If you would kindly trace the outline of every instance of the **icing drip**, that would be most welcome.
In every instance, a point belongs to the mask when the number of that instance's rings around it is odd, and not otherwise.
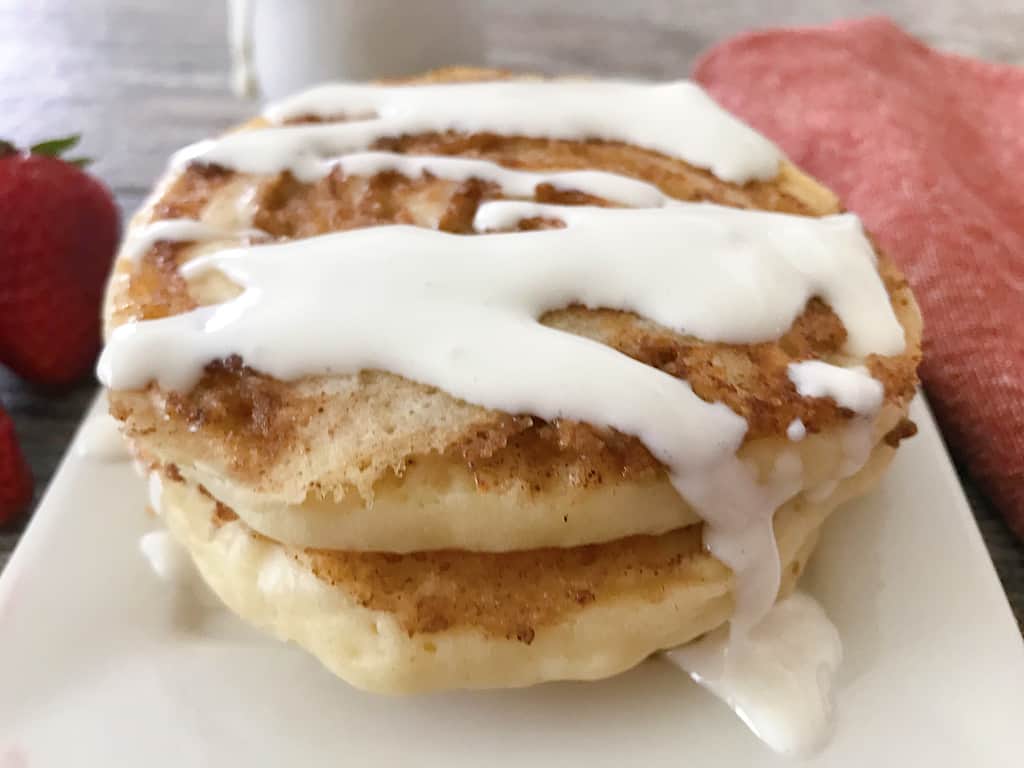
[[[207,607],[217,607],[221,604],[206,586],[187,549],[175,540],[168,531],[160,529],[147,532],[139,538],[139,551],[156,577],[173,589],[181,616],[188,625],[195,624],[197,611]],[[148,476],[148,495],[150,507],[156,516],[163,517],[163,499],[165,491],[162,476],[157,471],[149,471]]]
[[[148,472],[147,487],[149,506],[153,513],[160,518],[163,514],[162,505],[163,487],[162,476],[157,472]]]
[[[871,420],[867,418],[859,418],[852,421],[844,427],[840,435],[840,443],[842,454],[838,475],[835,479],[807,491],[806,495],[809,500],[817,502],[831,495],[842,480],[855,474],[866,464],[871,455],[875,442]]]
[[[756,735],[777,752],[802,755],[819,748],[829,733],[832,707],[832,691],[836,673],[842,661],[842,646],[839,634],[819,604],[807,595],[796,593],[776,604],[746,635],[730,639],[725,626],[688,645],[665,652],[665,656],[731,707]]]
[[[159,580],[173,591],[172,596],[176,603],[176,617],[186,627],[194,626],[201,620],[204,610],[212,608],[220,608],[221,603],[206,585],[192,560],[188,550],[180,544],[166,530],[155,530],[145,533],[139,540],[139,550],[152,572]]]
[[[299,178],[321,157],[368,149],[379,139],[401,135],[452,131],[575,140],[582,138],[621,142],[656,151],[709,170],[723,180],[744,183],[753,179],[771,179],[777,174],[782,155],[774,145],[718,106],[704,91],[690,81],[656,84],[634,82],[562,81],[519,81],[417,86],[328,85],[315,88],[271,107],[265,115],[273,122],[310,115],[325,117],[345,116],[350,122],[297,125],[234,133],[187,148],[177,155],[177,163],[195,160],[253,173],[272,173],[289,170]]]
[[[208,361],[237,352],[258,369],[287,380],[311,373],[383,368],[424,380],[409,370],[407,358],[422,357],[404,340],[435,324],[448,331],[429,345],[465,367],[479,368],[472,350],[506,338],[529,359],[535,341],[589,358],[611,356],[607,363],[617,369],[629,366],[621,354],[533,323],[540,314],[572,303],[634,311],[662,325],[712,341],[747,343],[778,338],[813,295],[821,295],[831,304],[848,330],[847,349],[851,354],[894,354],[903,350],[903,334],[875,272],[869,246],[855,218],[842,216],[815,219],[760,212],[747,212],[706,204],[681,204],[666,209],[626,210],[495,202],[480,206],[477,228],[508,226],[527,216],[543,215],[564,220],[565,229],[466,237],[401,226],[378,227],[277,244],[225,250],[197,258],[181,268],[187,278],[217,268],[248,290],[230,302],[163,319],[130,324],[116,329],[100,363],[100,376],[112,388],[138,388],[154,377],[171,388],[188,388]],[[410,327],[382,318],[378,338],[366,338],[367,318],[385,313],[368,305],[386,305],[389,317],[402,305]],[[473,330],[478,319],[497,335],[491,337]],[[307,311],[301,317],[288,309],[299,299]],[[155,341],[169,338],[184,340],[170,348]],[[544,379],[524,387],[548,390]],[[874,381],[862,374],[846,372],[858,380]],[[306,337],[307,343],[292,345],[289,339]],[[306,275],[317,274],[317,286],[310,285]],[[656,372],[636,363],[647,377]],[[570,403],[555,410],[573,411]]]
[[[549,173],[512,170],[488,161],[449,156],[412,156],[386,152],[362,152],[314,161],[302,168],[302,180],[309,181],[326,176],[337,167],[347,175],[372,177],[380,173],[391,171],[409,178],[416,178],[426,175],[453,181],[479,180],[496,184],[505,195],[516,197],[532,197],[538,185],[549,184],[557,189],[579,191],[620,205],[638,208],[659,207],[672,202],[653,185],[622,175],[598,171],[574,171]]]
[[[95,410],[82,424],[73,444],[74,455],[100,462],[126,462],[132,459],[128,446],[120,431],[119,422],[108,413],[109,405],[105,394],[101,394]]]
[[[839,405],[862,415],[870,415],[876,413],[884,398],[884,389],[881,383],[872,377],[864,367],[843,368],[821,361],[813,360],[796,363],[791,363],[788,367],[788,376],[795,386],[799,394],[805,397],[830,397]]]
[[[790,441],[797,442],[803,440],[806,435],[806,428],[801,419],[797,418],[790,423],[787,428],[787,436]]]
[[[265,558],[257,573],[257,586],[260,591],[266,594],[293,594],[297,591],[302,591],[314,594],[322,589],[322,584],[314,574],[298,565],[293,557],[288,555],[284,550],[276,549],[272,554]]]
[[[866,418],[854,420],[844,428],[841,437],[841,441],[844,457],[840,467],[840,476],[844,479],[851,476],[857,472],[865,465],[869,458],[875,442],[872,430],[872,422]]]
[[[202,222],[190,219],[166,219],[151,223],[127,239],[121,250],[121,257],[133,262],[138,262],[144,254],[159,242],[190,242],[229,239],[267,237],[261,230],[250,229],[239,231],[231,231],[212,226]]]
[[[598,171],[535,172],[508,169],[489,161],[447,156],[410,156],[387,152],[363,152],[310,162],[301,179],[308,182],[325,177],[338,168],[347,176],[372,177],[383,172],[394,172],[411,179],[428,175],[457,183],[473,179],[495,184],[502,194],[512,197],[533,197],[538,186],[547,184],[559,190],[575,191],[627,207],[642,208],[678,205],[678,201],[668,198],[656,186],[622,175]],[[121,257],[134,264],[158,242],[207,242],[219,240],[255,239],[270,238],[267,233],[255,228],[231,230],[193,219],[163,219],[149,223],[132,234],[122,246]],[[250,185],[236,204],[238,220],[251,221],[252,200],[256,193],[256,185]]]

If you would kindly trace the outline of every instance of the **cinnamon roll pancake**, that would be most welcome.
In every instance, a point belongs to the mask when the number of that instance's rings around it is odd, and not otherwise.
[[[394,692],[524,685],[555,679],[593,679],[621,672],[659,650],[683,644],[731,620],[734,633],[754,625],[794,585],[832,508],[872,487],[912,425],[906,418],[920,356],[921,319],[905,279],[834,196],[690,83],[522,79],[491,71],[444,70],[404,84],[322,86],[278,104],[240,129],[182,150],[132,224],[111,278],[106,305],[108,342],[98,369],[126,438],[154,478],[158,510],[215,592],[235,613],[313,652],[332,672],[365,689]]]

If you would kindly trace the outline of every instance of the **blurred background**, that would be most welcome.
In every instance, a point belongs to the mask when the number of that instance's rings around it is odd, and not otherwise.
[[[226,2],[215,0],[0,0],[0,127],[5,136],[26,142],[65,131],[83,133],[82,152],[97,159],[92,169],[113,188],[126,210],[136,207],[174,149],[253,114],[255,104],[236,98],[231,91]],[[894,2],[767,0],[752,2],[712,0],[578,0],[554,4],[543,0],[481,0],[474,4],[483,42],[481,62],[450,62],[559,73],[619,74],[657,78],[686,76],[696,55],[714,43],[753,27],[818,23],[885,12],[909,31],[940,48],[997,61],[1024,63],[1024,4],[1017,0],[898,0]],[[405,0],[408,7],[446,8],[446,0]],[[276,0],[278,4],[300,6],[304,0]]]

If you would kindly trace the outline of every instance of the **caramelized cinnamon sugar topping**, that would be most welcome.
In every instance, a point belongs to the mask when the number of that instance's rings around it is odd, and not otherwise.
[[[393,613],[409,635],[439,632],[461,625],[477,628],[489,635],[531,643],[536,630],[595,600],[628,594],[657,601],[663,598],[666,585],[688,578],[699,580],[709,561],[701,557],[701,526],[695,525],[660,536],[634,536],[607,543],[565,549],[553,548],[501,553],[474,553],[462,551],[440,551],[406,554],[320,552],[312,549],[297,555],[299,562],[307,562],[320,580],[353,592],[356,600],[365,608]],[[426,581],[420,577],[426,572],[433,575]]]
[[[182,313],[194,308],[196,303],[189,293],[186,282],[178,271],[179,256],[184,246],[179,243],[159,242],[148,252],[135,271],[130,274],[127,295],[116,295],[113,307],[113,321],[118,324],[140,320],[150,320]]]
[[[778,342],[744,345],[710,343],[675,333],[626,312],[573,307],[547,314],[543,323],[598,340],[638,360],[687,381],[702,400],[724,403],[749,422],[748,439],[784,434],[788,424],[798,417],[812,433],[852,416],[829,399],[799,397],[785,371],[791,361],[838,357],[847,333],[826,304],[815,299]],[[372,177],[346,176],[338,170],[313,183],[300,182],[287,172],[257,180],[254,225],[277,238],[302,238],[338,230],[398,223],[467,234],[479,204],[502,197],[495,185],[476,180],[452,182],[427,175],[413,179],[389,171]],[[614,142],[559,140],[450,132],[390,138],[377,142],[374,149],[413,154],[456,155],[493,161],[512,169],[605,170],[648,181],[675,198],[808,215],[835,212],[817,209],[788,192],[782,183],[754,181],[741,186],[721,181],[708,172],[657,153]],[[660,471],[657,463],[638,439],[572,422],[547,423],[537,419],[486,416],[446,451],[461,458],[475,473],[481,488],[494,487],[525,472],[537,484],[556,467],[569,467],[576,483],[591,485],[612,477],[639,477]],[[296,424],[315,416],[316,405],[296,398],[289,385],[273,381],[233,361],[214,363],[192,393],[166,397],[166,417],[185,420],[191,430],[202,430],[206,439],[221,442],[237,475],[255,477],[274,461],[278,448],[294,437]],[[174,247],[162,242],[149,252],[114,300],[115,323],[179,313],[196,305],[175,269]],[[155,218],[197,216],[234,174],[224,169],[193,164],[169,187],[155,208]],[[888,399],[909,397],[916,386],[916,355],[893,358],[871,357],[870,373],[883,382]],[[534,193],[536,202],[595,205],[604,202],[592,196],[541,184]],[[897,308],[911,301],[904,280],[883,255],[878,268]],[[523,229],[561,226],[558,221],[525,219]]]
[[[903,439],[909,438],[917,434],[918,429],[916,423],[909,419],[903,418],[896,426],[885,435],[883,439],[885,443],[891,447],[896,448]]]
[[[816,215],[808,205],[771,182],[753,181],[741,186],[719,180],[711,173],[658,153],[620,143],[595,140],[576,141],[477,134],[444,133],[397,137],[376,142],[374,149],[417,155],[451,155],[488,160],[513,169],[602,170],[640,179],[659,187],[666,194],[681,200],[706,201],[743,208],[754,208],[806,215]]]
[[[575,487],[597,487],[607,479],[645,479],[662,472],[662,467],[639,440],[613,430],[599,430],[589,425],[567,420],[558,420],[550,423],[535,417],[505,417],[467,437],[454,451],[474,474],[478,490],[501,488],[512,477],[526,484],[534,491],[542,491],[556,475],[563,483],[566,479]]]
[[[209,364],[199,386],[184,394],[172,392],[167,395],[165,408],[168,416],[186,422],[190,432],[201,432],[210,439],[222,441],[229,449],[228,454],[236,465],[246,466],[273,459],[279,449],[294,439],[297,425],[308,416],[305,403],[286,402],[285,384],[247,369],[238,356]]]

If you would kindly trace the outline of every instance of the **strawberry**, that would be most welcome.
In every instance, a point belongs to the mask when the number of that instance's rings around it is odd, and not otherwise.
[[[0,527],[15,521],[28,504],[32,497],[33,481],[28,465],[18,445],[12,420],[4,410],[0,407]]]
[[[119,238],[119,214],[108,188],[82,170],[83,160],[64,161],[59,155],[76,144],[78,136],[37,145],[22,153],[6,142],[0,142],[0,341],[0,362],[30,382],[51,387],[67,386],[89,373],[100,346],[100,306],[105,282]]]

